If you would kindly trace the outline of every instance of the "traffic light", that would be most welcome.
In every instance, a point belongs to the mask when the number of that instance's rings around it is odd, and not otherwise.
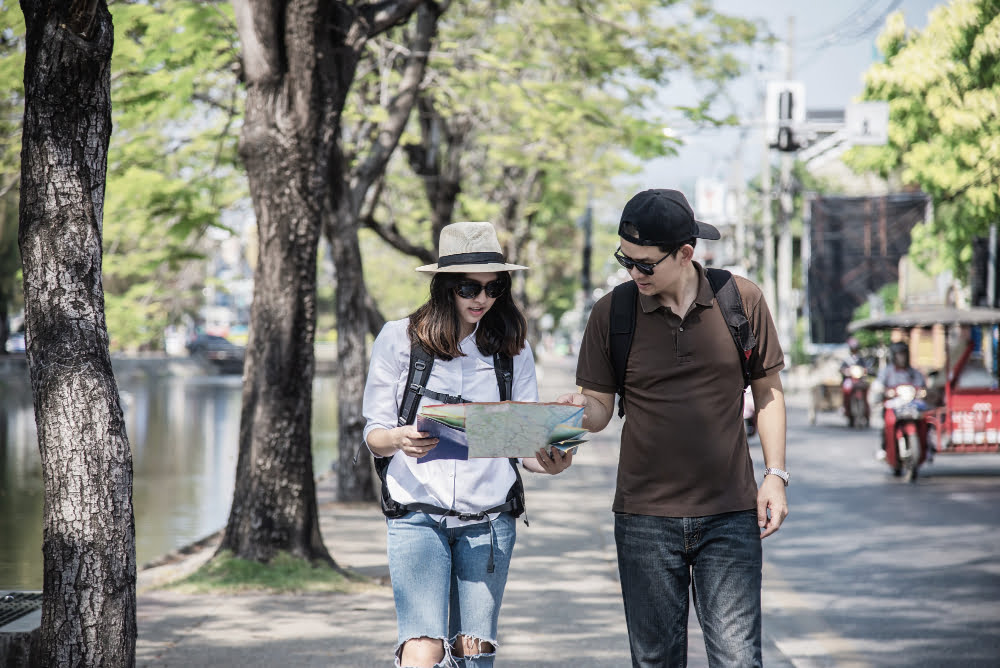
[[[780,151],[794,151],[798,149],[800,145],[796,141],[792,126],[793,118],[793,110],[795,102],[794,96],[792,90],[782,90],[779,95],[779,101],[778,118],[779,124],[777,144],[776,148]]]
[[[768,81],[765,98],[765,130],[769,146],[783,152],[796,151],[804,146],[801,135],[805,126],[805,87],[801,81]]]

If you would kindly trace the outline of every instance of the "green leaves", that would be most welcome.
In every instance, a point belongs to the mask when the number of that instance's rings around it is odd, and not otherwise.
[[[927,27],[921,32],[907,30],[900,14],[891,16],[877,44],[887,57],[885,63],[873,66],[866,75],[865,99],[890,101],[890,145],[883,148],[853,148],[847,159],[856,170],[875,170],[884,176],[895,175],[927,192],[934,199],[934,221],[914,230],[913,256],[925,267],[942,266],[963,276],[969,262],[971,238],[987,234],[989,225],[1000,220],[1000,192],[995,185],[1000,179],[1000,3],[995,0],[956,0],[933,10]]]

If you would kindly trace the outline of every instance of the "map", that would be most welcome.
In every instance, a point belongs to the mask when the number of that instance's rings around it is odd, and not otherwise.
[[[537,450],[550,446],[566,451],[574,451],[583,440],[579,438],[586,430],[582,428],[583,408],[572,404],[552,403],[502,402],[431,405],[423,408],[417,419],[417,428],[440,438],[439,444],[418,462],[423,462],[438,459],[455,459],[507,457],[534,457]]]

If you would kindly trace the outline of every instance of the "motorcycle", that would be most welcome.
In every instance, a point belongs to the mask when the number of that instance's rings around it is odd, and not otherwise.
[[[757,426],[756,411],[753,396],[750,387],[746,387],[744,395],[743,410],[743,416],[746,433],[748,438],[754,436],[757,431]]]
[[[861,364],[853,364],[841,370],[842,377],[841,390],[843,410],[850,428],[868,428],[870,420],[870,410],[867,397],[870,384],[868,377],[870,372]]]
[[[927,405],[924,399],[927,390],[908,384],[902,384],[885,390],[883,435],[886,460],[895,476],[903,476],[907,482],[912,482],[916,479],[919,466],[926,460],[928,452],[928,431],[925,416]]]

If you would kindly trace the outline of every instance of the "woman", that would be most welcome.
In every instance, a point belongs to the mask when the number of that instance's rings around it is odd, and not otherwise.
[[[538,395],[533,356],[525,340],[526,321],[510,294],[510,272],[527,268],[505,262],[492,224],[485,222],[459,222],[441,230],[439,262],[416,270],[433,273],[429,300],[406,319],[387,323],[374,343],[364,400],[365,441],[380,463],[391,502],[423,509],[411,512],[387,513],[387,548],[398,621],[397,667],[465,666],[490,667],[494,664],[499,611],[515,537],[515,520],[509,509],[512,490],[520,489],[516,468],[506,459],[434,459],[418,463],[438,442],[411,424],[396,426],[408,381],[411,347],[418,342],[434,359],[421,403],[436,404],[446,395],[468,402],[500,401],[499,376],[493,368],[503,354],[513,359],[513,378],[509,399],[537,403]],[[572,455],[553,450],[536,452],[536,458],[520,460],[525,469],[540,473],[558,474],[572,463]]]

